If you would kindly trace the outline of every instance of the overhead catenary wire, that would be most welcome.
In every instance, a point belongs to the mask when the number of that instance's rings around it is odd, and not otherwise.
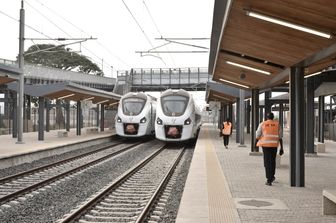
[[[46,16],[32,5],[27,1],[25,1],[26,4],[39,14],[49,22],[52,24],[66,35],[69,37],[71,37],[71,35],[69,34],[54,22]]]
[[[31,26],[27,24],[25,24],[26,27],[46,37],[47,38],[52,39],[51,37],[38,30]],[[11,16],[8,14],[0,10],[0,13],[13,20],[19,23],[20,21],[12,16]],[[55,42],[59,43],[58,41],[54,40]]]
[[[150,45],[153,47],[154,47],[154,46],[145,32],[143,28],[142,28],[140,24],[135,17],[132,12],[127,5],[124,0],[122,0],[123,3],[126,8],[130,14],[137,25],[138,27],[141,31]]]
[[[55,26],[57,28],[67,35],[67,36],[72,38],[73,37],[61,28],[54,22],[51,20],[41,12],[26,1],[27,4],[37,12],[44,18],[49,22]],[[104,66],[103,62],[104,60],[89,49],[87,47],[83,46],[84,50],[85,49],[99,60],[95,60],[95,63],[100,64],[101,64],[102,68],[102,72],[103,70],[103,64]],[[110,67],[111,67],[111,65],[105,61],[106,64]],[[92,61],[92,58],[91,59]]]
[[[37,2],[42,5],[42,6],[46,8],[60,18],[74,27],[81,32],[88,36],[92,36],[86,32],[76,25],[72,23],[72,22],[65,18],[54,10],[49,7],[41,2],[42,1],[36,0],[35,1]]]
[[[136,23],[138,27],[141,31],[150,45],[151,45],[152,48],[154,48],[154,46],[150,40],[148,36],[138,21],[135,17],[130,9],[127,5],[124,0],[122,0],[123,3],[126,8],[132,17],[133,19]],[[159,58],[165,65],[166,67],[166,64],[164,60],[158,55],[157,58]]]
[[[162,38],[162,34],[159,29],[157,24],[154,19],[154,18],[151,13],[146,3],[145,4],[145,0],[143,0],[143,3],[146,9],[146,10],[150,17],[157,31]],[[171,54],[169,54],[170,57],[172,61],[174,66],[176,66],[175,63],[175,62]],[[167,46],[166,45],[168,44],[163,45],[165,46],[166,50],[169,50]]]
[[[82,33],[88,36],[93,36],[87,32],[76,25],[63,16],[40,1],[38,0],[34,0],[37,2],[47,9],[55,15],[78,30]],[[112,52],[112,51],[98,40],[96,42],[107,52],[118,60],[122,63],[128,67],[132,67],[131,66],[118,56],[113,53]],[[108,64],[109,63],[106,63],[110,66],[112,66]],[[86,49],[84,45],[83,47]],[[100,57],[99,59],[101,59]]]
[[[41,12],[26,1],[27,4],[37,12],[44,18],[49,22],[59,29],[60,30],[69,37],[73,38],[72,37],[72,36],[65,31],[56,24],[56,23],[52,21],[46,16]],[[99,59],[99,62],[96,61],[97,64],[100,64],[100,60],[103,59],[101,58],[95,54],[94,53],[84,46],[82,47],[84,48],[93,55],[97,58]],[[103,64],[102,65],[103,67]]]

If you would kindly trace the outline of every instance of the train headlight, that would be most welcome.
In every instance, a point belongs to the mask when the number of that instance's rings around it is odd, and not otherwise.
[[[159,125],[162,125],[162,121],[158,116],[157,121],[158,126]]]
[[[184,125],[190,125],[191,123],[191,119],[189,118],[185,120]]]
[[[140,123],[146,123],[146,118],[144,116],[140,121]]]
[[[122,120],[118,115],[117,120],[117,122],[120,123],[122,122]]]

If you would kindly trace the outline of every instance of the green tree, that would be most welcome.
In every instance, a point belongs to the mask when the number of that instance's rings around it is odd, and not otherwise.
[[[100,76],[104,75],[102,70],[94,63],[86,57],[75,52],[71,52],[71,48],[66,48],[63,46],[56,46],[52,44],[35,44],[28,49],[25,53],[25,62],[33,64],[36,64],[65,70],[78,71],[86,73]]]
[[[58,46],[51,44],[35,44],[30,47],[25,53],[24,60],[28,63],[34,64],[66,70],[71,71],[78,71],[89,74],[100,76],[104,76],[103,71],[94,63],[86,57],[75,52],[71,52],[71,48],[66,48],[63,46]],[[64,117],[62,111],[62,107],[66,106],[63,101],[56,100],[56,123],[60,128],[64,128]],[[33,97],[32,102],[37,104],[37,99]]]

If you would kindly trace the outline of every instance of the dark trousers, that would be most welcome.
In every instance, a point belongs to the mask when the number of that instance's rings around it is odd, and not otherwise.
[[[223,135],[224,146],[228,146],[229,142],[229,139],[230,135]]]
[[[275,147],[263,147],[264,166],[265,167],[266,177],[268,182],[270,182],[274,179],[276,166],[276,160],[277,148]]]

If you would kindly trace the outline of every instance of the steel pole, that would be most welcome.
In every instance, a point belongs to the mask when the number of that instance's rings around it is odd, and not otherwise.
[[[19,76],[19,88],[17,104],[17,118],[18,136],[17,141],[16,143],[20,144],[24,143],[23,140],[23,107],[24,99],[23,101],[24,95],[24,29],[25,19],[24,2],[23,0],[21,1],[20,18],[19,39],[19,58],[18,56],[19,67],[22,73]]]
[[[240,116],[239,121],[240,122],[239,125],[239,143],[240,143],[239,147],[244,147],[247,145],[244,145],[244,137],[245,119],[245,100],[244,102],[245,95],[245,91],[241,89],[240,89],[239,93],[240,97],[240,101],[239,102],[240,104],[239,109],[239,113],[241,113],[236,115],[239,116]]]

